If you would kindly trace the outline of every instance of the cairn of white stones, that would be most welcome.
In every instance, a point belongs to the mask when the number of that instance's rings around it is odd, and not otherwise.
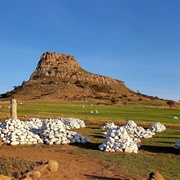
[[[158,123],[155,123],[150,126],[150,130],[153,132],[161,132],[166,130],[166,127],[162,124],[160,122],[156,122]]]
[[[27,121],[21,121],[18,119],[10,119],[0,123],[0,135],[4,143],[12,145],[25,144],[31,144],[44,143],[49,145],[56,144],[79,143],[86,143],[90,142],[90,140],[82,135],[72,131],[66,130],[69,129],[80,128],[85,127],[85,124],[83,120],[77,119],[67,118],[51,119],[41,120],[37,118],[32,118]]]
[[[118,126],[120,127],[113,128],[109,130],[107,135],[106,138],[105,142],[103,144],[99,145],[99,150],[110,152],[127,152],[131,153],[132,152],[137,153],[138,149],[138,147],[137,143],[134,142],[133,138],[131,138],[125,128]]]
[[[127,123],[123,126],[117,126],[113,123],[106,123],[105,125],[100,128],[103,129],[109,129],[109,131],[107,133],[105,141],[103,144],[99,145],[99,150],[111,152],[120,152],[137,153],[138,151],[138,147],[140,147],[140,144],[137,144],[142,141],[139,139],[144,138],[151,138],[154,134],[155,136],[155,132],[161,132],[167,129],[166,128],[166,127],[160,123],[159,122],[157,123],[152,124],[149,129],[145,129],[142,127],[137,125],[134,121],[130,120],[126,122]]]

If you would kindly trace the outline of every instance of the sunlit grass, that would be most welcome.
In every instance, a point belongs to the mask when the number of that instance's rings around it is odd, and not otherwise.
[[[23,102],[23,104],[18,103],[18,118],[21,120],[26,120],[32,117],[44,119],[50,118],[67,117],[79,118],[85,121],[87,128],[76,130],[84,136],[90,138],[91,142],[90,144],[80,145],[78,149],[69,151],[70,154],[78,154],[91,156],[100,160],[109,170],[113,169],[117,171],[122,171],[128,174],[130,170],[131,174],[132,175],[136,176],[137,174],[142,177],[146,177],[151,172],[157,170],[168,180],[175,180],[180,179],[180,173],[179,168],[180,156],[176,154],[176,150],[173,148],[176,141],[180,139],[180,120],[174,120],[173,117],[176,116],[180,118],[180,113],[179,109],[164,108],[154,105],[143,106],[139,105],[132,105],[132,104],[124,106],[110,105],[99,105],[90,103],[70,102]],[[156,133],[156,135],[149,139],[142,139],[138,154],[110,153],[103,152],[98,150],[98,145],[104,142],[104,138],[101,134],[100,125],[102,125],[106,122],[113,122],[120,125],[124,124],[128,120],[134,120],[139,125],[146,127],[155,122],[160,122],[167,126],[167,130],[160,133]],[[3,121],[9,117],[8,103],[1,103],[2,108],[0,110],[0,120]],[[51,149],[57,149],[57,146],[49,146],[45,145],[40,148]],[[58,148],[61,151],[68,151],[64,145],[63,148]],[[91,114],[88,112],[98,110],[98,114],[95,113]],[[33,148],[39,148],[39,146],[33,146]],[[20,145],[15,148],[22,148]]]
[[[44,118],[44,119],[48,118],[69,117],[78,118],[82,119],[88,123],[97,123],[101,124],[108,121],[113,122],[119,123],[123,123],[129,120],[133,120],[137,123],[144,123],[149,124],[153,122],[160,122],[165,124],[169,124],[180,125],[179,121],[173,119],[174,116],[180,117],[180,109],[173,109],[159,108],[155,106],[151,107],[146,107],[134,105],[119,106],[107,105],[100,105],[88,103],[62,102],[25,102],[22,104],[18,104],[18,119],[26,120],[31,117]],[[0,110],[0,120],[6,120],[9,115],[8,103],[1,104],[2,108]],[[92,114],[88,112],[94,111],[98,109],[98,114],[94,113]],[[86,106],[83,108],[82,106]]]

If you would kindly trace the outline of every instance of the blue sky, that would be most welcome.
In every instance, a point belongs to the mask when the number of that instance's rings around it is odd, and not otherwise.
[[[0,78],[0,93],[4,93],[11,90],[16,86],[29,79],[31,74],[35,69],[42,53],[49,51],[73,55],[81,66],[86,70],[90,72],[107,76],[124,81],[130,89],[146,94],[166,99],[180,100],[180,0],[61,0],[0,0],[0,64],[1,69]]]

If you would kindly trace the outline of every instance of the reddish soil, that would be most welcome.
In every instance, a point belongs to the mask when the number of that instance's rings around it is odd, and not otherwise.
[[[96,159],[88,155],[80,154],[73,153],[74,150],[79,150],[77,149],[82,147],[80,147],[69,145],[63,145],[63,147],[58,146],[53,148],[51,147],[46,147],[41,145],[29,146],[16,146],[2,145],[0,148],[0,156],[13,157],[17,157],[22,158],[28,160],[39,162],[46,162],[52,159],[57,161],[59,165],[59,168],[57,172],[53,173],[49,171],[45,171],[42,175],[42,178],[39,180],[88,180],[92,179],[111,180],[140,180],[146,178],[137,177],[135,178],[130,176],[130,174],[125,174],[121,172],[120,167],[115,167],[111,168],[107,167],[107,164],[102,162],[98,158]]]

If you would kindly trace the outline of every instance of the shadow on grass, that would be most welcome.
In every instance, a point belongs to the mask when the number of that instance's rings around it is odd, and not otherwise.
[[[141,150],[157,153],[161,153],[174,154],[178,154],[177,148],[176,150],[174,147],[159,146],[146,145],[142,145],[140,148],[140,150]]]
[[[179,139],[179,136],[172,136],[174,137],[166,136],[158,136],[153,138],[158,139]]]
[[[120,178],[112,178],[99,176],[89,175],[84,175],[91,179],[105,180],[123,180]],[[125,180],[130,180],[128,179],[122,179]]]
[[[71,144],[72,146],[76,146],[84,149],[97,150],[98,150],[98,146],[102,143],[90,143],[92,142],[84,144],[76,143]]]
[[[90,135],[95,138],[105,139],[106,138],[101,135]]]
[[[176,143],[174,142],[161,141],[157,141],[160,143],[169,144],[174,145]]]
[[[99,126],[90,126],[90,129],[95,129],[99,130],[100,129]]]

